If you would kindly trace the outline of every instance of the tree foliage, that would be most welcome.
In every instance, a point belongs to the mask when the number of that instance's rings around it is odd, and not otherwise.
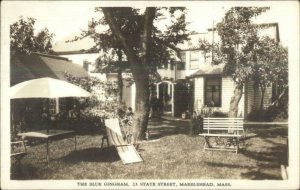
[[[118,22],[117,24],[118,18],[114,12],[119,8],[102,8],[106,20],[113,34],[121,44],[126,57],[130,64],[130,68],[136,85],[136,101],[135,99],[136,112],[134,116],[133,135],[133,143],[139,139],[145,139],[149,116],[150,105],[149,101],[150,91],[149,89],[151,74],[156,72],[156,67],[167,60],[162,58],[170,58],[170,46],[183,41],[184,37],[187,36],[185,28],[182,28],[183,24],[179,27],[172,27],[186,21],[184,15],[177,19],[175,19],[175,14],[180,15],[185,14],[184,9],[180,8],[172,8],[168,9],[164,8],[146,7],[143,13],[134,14],[139,11],[132,8],[129,20],[132,20],[139,25],[138,29],[141,29],[141,32],[133,33],[128,35],[124,35],[125,31],[123,30],[124,26]],[[165,31],[161,30],[155,23],[157,21],[161,22],[165,17],[168,12],[174,18],[171,22],[171,25],[167,26]],[[172,37],[173,34],[172,42],[168,40],[168,37]]]
[[[154,8],[155,12],[151,34],[151,39],[149,42],[149,58],[150,60],[147,65],[151,72],[155,73],[157,67],[171,59],[173,51],[171,48],[174,48],[177,44],[182,42],[187,39],[189,33],[186,29],[186,25],[188,24],[185,19],[186,9],[179,7],[172,7],[168,8]],[[98,61],[96,67],[101,68],[105,65],[111,65],[116,64],[115,66],[110,68],[122,67],[122,69],[130,68],[129,64],[123,66],[119,63],[123,60],[123,63],[128,60],[121,41],[116,38],[111,28],[107,28],[108,24],[106,17],[102,17],[100,20],[90,20],[89,29],[82,32],[81,36],[75,37],[72,41],[78,40],[88,36],[95,40],[95,46],[90,49],[90,51],[99,51],[101,50],[107,53],[116,59],[109,59],[109,61]],[[133,50],[138,59],[142,59],[143,54],[141,45],[141,39],[143,36],[145,17],[141,10],[130,7],[122,7],[120,8],[109,8],[117,25],[119,25],[122,34],[126,39],[126,41]],[[158,22],[162,22],[168,18],[172,21],[165,24],[167,25],[162,31],[162,27]],[[96,7],[95,11],[103,14],[102,7]]]
[[[276,40],[269,37],[260,35],[259,31],[264,29],[266,26],[253,23],[253,18],[270,9],[265,7],[233,7],[227,12],[221,22],[217,24],[216,30],[221,39],[220,43],[209,44],[205,41],[200,41],[200,44],[206,52],[213,52],[213,64],[219,64],[223,63],[225,65],[223,71],[224,75],[232,77],[235,82],[236,86],[235,93],[231,100],[230,110],[237,112],[237,106],[242,94],[236,92],[241,91],[245,83],[249,81],[254,81],[260,88],[262,92],[261,106],[262,108],[264,95],[266,87],[270,87],[273,82],[286,89],[288,82],[288,70],[287,49],[281,46]]]
[[[132,74],[133,79],[136,85],[136,94],[135,105],[136,111],[134,115],[133,134],[134,142],[138,139],[144,139],[149,117],[149,100],[150,92],[149,87],[152,77],[157,76],[156,67],[171,59],[172,49],[178,43],[182,42],[189,36],[185,28],[186,24],[185,17],[185,9],[178,7],[169,8],[147,7],[143,10],[130,7],[98,7],[94,10],[104,16],[99,20],[91,21],[89,31],[83,31],[81,36],[74,39],[75,40],[88,36],[92,37],[96,43],[92,50],[102,50],[106,51],[113,48],[119,56],[118,62],[125,61],[128,63],[124,68],[128,68]],[[167,18],[168,14],[172,23],[168,23],[165,29],[161,29],[160,23]],[[103,28],[104,25],[107,28],[101,31],[97,31],[97,27]],[[116,61],[106,62],[106,64],[114,64]]]
[[[265,36],[260,39],[260,40],[256,42],[252,55],[256,62],[253,69],[254,74],[253,76],[253,80],[258,83],[265,86],[270,87],[274,82],[277,85],[285,88],[288,84],[288,50],[273,39],[269,37]]]
[[[260,39],[259,35],[259,31],[262,27],[259,25],[253,23],[253,18],[261,14],[270,8],[264,7],[233,7],[226,12],[224,17],[221,22],[217,24],[216,28],[217,32],[221,39],[219,43],[212,44],[210,48],[212,52],[213,56],[213,64],[217,64],[224,63],[223,74],[226,76],[230,76],[235,83],[235,87],[233,95],[230,101],[229,117],[237,117],[238,107],[239,102],[242,96],[243,87],[245,83],[253,79],[254,73],[254,68],[257,62],[257,58],[253,55],[256,43]],[[205,46],[205,42],[201,44]]]
[[[10,25],[10,47],[11,51],[13,51],[17,53],[26,54],[33,52],[48,53],[52,51],[52,40],[54,36],[54,34],[49,32],[50,31],[46,28],[40,30],[35,36],[34,31],[34,26],[36,19],[32,18],[28,18],[26,19],[22,17],[18,20],[18,21]]]
[[[117,100],[117,96],[118,92],[117,83],[108,81],[103,81],[95,77],[76,77],[68,73],[65,73],[64,76],[67,80],[67,81],[80,87],[88,91],[94,95],[88,98],[77,98],[80,105],[79,106],[83,111],[84,115],[90,115],[98,117],[102,119],[107,118],[113,116],[117,114],[115,111],[119,104],[116,100]]]
[[[251,55],[255,61],[253,68],[253,74],[252,79],[255,83],[260,88],[262,93],[260,109],[261,110],[263,109],[263,105],[264,95],[267,87],[272,87],[270,86],[274,85],[281,90],[281,92],[285,93],[288,86],[288,50],[281,45],[273,39],[269,38],[271,37],[264,36],[255,43],[253,51]],[[274,101],[275,101],[279,98],[280,94],[278,94]]]
[[[254,62],[253,57],[248,55],[252,53],[255,43],[259,37],[258,30],[260,29],[259,25],[253,24],[253,18],[268,10],[270,8],[262,7],[232,7],[226,14],[222,21],[218,23],[216,28],[219,35],[221,39],[220,47],[221,55],[220,59],[224,61],[225,65],[224,70],[224,74],[232,77],[235,82],[239,85],[241,85],[250,79],[249,78],[253,75],[251,67]]]

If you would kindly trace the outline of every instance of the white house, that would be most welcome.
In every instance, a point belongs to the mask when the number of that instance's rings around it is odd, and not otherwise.
[[[199,39],[205,40],[211,43],[216,42],[220,40],[216,32],[209,28],[207,33],[199,33],[191,35],[190,40],[178,45],[177,55],[181,62],[169,63],[157,70],[163,79],[162,81],[156,84],[157,97],[162,99],[165,107],[165,111],[169,112],[174,116],[178,116],[183,112],[187,110],[194,111],[200,111],[205,106],[209,107],[221,112],[228,112],[230,104],[230,100],[233,95],[235,85],[233,80],[229,77],[225,77],[222,75],[224,65],[213,66],[211,63],[212,56],[204,53],[199,47]],[[239,106],[238,116],[246,118],[251,111],[259,108],[261,96],[261,92],[259,88],[255,88],[252,82],[244,85],[243,95],[240,101]],[[267,35],[273,38],[279,42],[279,29],[277,23],[266,23],[264,29],[260,31],[260,35]],[[272,94],[272,87],[268,87],[265,93],[264,106],[268,106],[271,102]],[[166,96],[168,101],[164,100]],[[182,82],[184,84],[177,85]]]
[[[179,116],[187,110],[194,111],[200,111],[203,106],[210,107],[221,112],[228,112],[231,97],[232,97],[235,85],[233,80],[229,77],[224,77],[222,74],[224,65],[213,66],[211,63],[212,56],[204,53],[199,47],[199,39],[211,42],[216,42],[220,40],[215,30],[208,29],[206,33],[198,33],[190,35],[190,40],[186,41],[182,44],[178,44],[174,53],[173,61],[168,62],[157,70],[163,80],[156,84],[156,96],[163,105],[164,113],[168,113],[174,116]],[[65,57],[82,66],[88,71],[90,75],[102,77],[105,80],[117,80],[117,74],[113,72],[102,75],[99,73],[93,73],[95,60],[101,55],[99,52],[87,51],[95,45],[93,39],[87,38],[66,44],[66,40],[72,40],[75,35],[71,36],[55,44],[53,48],[56,54],[60,56]],[[238,116],[246,117],[252,110],[259,109],[261,93],[258,88],[254,88],[253,84],[247,83],[244,87],[243,95],[240,101]],[[135,95],[136,89],[135,84],[129,84],[126,79],[130,73],[123,73],[122,76],[124,85],[122,91],[123,96],[122,98],[126,105],[135,109]],[[264,29],[260,31],[260,35],[267,35],[275,39],[279,42],[279,29],[277,23],[264,23]],[[270,104],[272,96],[272,88],[270,87],[265,91],[264,105],[267,106]]]

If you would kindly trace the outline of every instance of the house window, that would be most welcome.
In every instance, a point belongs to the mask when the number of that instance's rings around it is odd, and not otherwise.
[[[198,69],[199,67],[199,51],[191,51],[190,54],[190,69]]]
[[[185,69],[186,59],[186,52],[184,51],[182,52],[179,53],[179,54],[181,61],[182,62],[178,63],[177,68],[179,70],[184,70]]]
[[[207,105],[209,107],[221,107],[221,77],[213,77],[215,78],[210,77],[205,79],[205,105]]]
[[[165,69],[168,69],[168,62],[165,62],[163,65],[164,70]]]
[[[170,62],[170,69],[173,70],[174,70],[174,67],[176,63],[172,62]]]
[[[185,70],[185,62],[178,62],[177,65],[177,70]]]

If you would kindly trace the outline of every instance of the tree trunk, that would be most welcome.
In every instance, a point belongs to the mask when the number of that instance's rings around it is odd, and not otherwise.
[[[145,139],[145,133],[147,129],[149,113],[149,70],[148,66],[149,54],[149,46],[151,38],[153,23],[155,16],[156,9],[153,7],[147,7],[145,11],[144,20],[144,28],[143,33],[140,39],[141,43],[141,58],[136,54],[132,46],[128,43],[126,38],[123,34],[119,25],[117,24],[112,12],[112,9],[108,7],[103,7],[102,9],[106,20],[110,27],[113,33],[122,45],[127,58],[130,63],[133,76],[136,86],[136,101],[135,99],[136,107],[134,116],[133,127],[133,137],[132,142],[135,143],[139,140]]]
[[[260,112],[264,111],[263,110],[264,101],[265,91],[265,87],[262,85],[260,85],[261,93],[261,97],[260,108]]]
[[[234,94],[231,98],[230,103],[230,105],[228,117],[237,117],[238,111],[238,105],[242,96],[243,89],[243,85],[238,85],[235,87]]]
[[[133,131],[133,137],[132,142],[135,144],[137,141],[146,139],[145,138],[146,133],[149,117],[150,106],[149,97],[150,93],[149,86],[149,76],[148,74],[144,74],[145,70],[144,72],[134,73],[133,73],[136,86],[136,98],[135,103],[136,109],[134,114]]]
[[[119,102],[122,103],[123,92],[122,89],[123,91],[123,86],[122,71],[122,52],[119,48],[117,51],[118,61],[118,71],[117,75],[118,81],[119,97]]]
[[[118,96],[119,99],[120,104],[122,101],[123,93],[122,89],[123,91],[123,83],[122,74],[122,70],[119,66],[117,75],[118,81],[118,85],[119,93],[119,98]]]

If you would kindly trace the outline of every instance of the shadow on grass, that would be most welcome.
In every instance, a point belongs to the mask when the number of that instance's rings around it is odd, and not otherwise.
[[[247,157],[257,161],[264,162],[275,163],[279,165],[281,164],[285,164],[287,161],[286,157],[287,157],[285,149],[286,148],[281,146],[277,146],[269,149],[268,152],[256,152],[245,150],[241,150],[240,153]]]
[[[219,163],[207,162],[203,162],[209,166],[213,167],[226,168],[230,169],[241,168],[252,169],[256,167],[247,166],[239,165],[234,163],[232,164]]]
[[[260,170],[251,170],[251,171],[243,173],[241,173],[241,177],[244,178],[254,180],[260,180],[269,179],[280,180],[281,178],[277,176],[269,174],[267,174],[263,172]]]
[[[231,164],[219,163],[205,162],[207,165],[212,167],[216,168],[216,167],[224,169],[224,168],[229,169],[245,169],[248,171],[240,173],[241,178],[245,179],[258,180],[267,180],[274,179],[279,180],[281,179],[280,176],[266,173],[264,172],[277,167],[279,168],[280,167],[276,164],[257,164],[257,166],[248,166],[236,164],[235,163]]]
[[[277,136],[283,137],[287,137],[288,135],[288,133],[287,126],[279,125],[246,125],[244,126],[248,128],[248,132],[247,132],[249,135],[247,138],[248,139],[256,137],[268,138],[279,137]],[[250,134],[251,134],[253,135],[250,136]]]
[[[287,165],[288,159],[287,145],[284,143],[277,143],[274,139],[278,137],[287,138],[288,131],[286,127],[278,126],[261,126],[263,127],[253,129],[254,136],[250,137],[254,147],[256,143],[255,138],[260,138],[265,146],[265,151],[253,150],[251,151],[247,148],[242,151],[241,150],[241,154],[251,159],[256,160],[256,168],[250,169],[249,171],[241,173],[241,177],[244,178],[256,180],[269,179],[277,179],[277,180],[281,179],[281,175],[275,175],[269,172],[274,172],[280,168],[280,165]]]
[[[79,162],[112,162],[120,160],[120,159],[115,148],[116,147],[106,147],[102,148],[91,148],[80,150],[74,151],[66,156],[61,158],[58,159],[63,161],[69,164],[75,164]]]
[[[288,132],[287,128],[286,127],[278,126],[264,126],[257,128],[253,129],[253,132],[251,132],[255,134],[250,136],[252,137],[246,137],[246,142],[250,140],[253,143],[249,144],[255,146],[256,142],[255,138],[258,138],[262,140],[264,145],[265,145],[266,150],[264,151],[250,151],[247,148],[241,151],[242,154],[247,157],[258,161],[263,162],[275,163],[279,165],[283,164],[286,165],[288,160],[287,161],[288,152],[287,148],[287,144],[283,143],[279,143],[274,140],[275,137],[287,138]]]
[[[180,134],[186,134],[188,135],[190,130],[189,129],[189,123],[188,121],[176,120],[170,120],[162,118],[158,119],[152,120],[149,122],[150,140],[158,139],[165,136],[168,136]]]
[[[11,180],[23,180],[34,179],[38,179],[39,175],[37,173],[37,168],[30,164],[23,163],[19,162],[15,163],[12,163],[11,166],[11,176],[10,174]]]
[[[229,163],[209,162],[205,162],[208,166],[215,167],[228,170],[237,170],[241,169],[240,177],[244,179],[259,180],[264,180],[268,179],[281,180],[280,169],[280,165],[287,165],[287,158],[288,154],[287,149],[287,145],[284,140],[284,138],[287,138],[288,130],[286,126],[262,125],[264,126],[251,126],[250,132],[247,136],[246,141],[246,147],[241,149],[240,149],[239,153],[242,159],[250,160],[254,161],[254,165],[240,164],[244,162],[238,163]]]

